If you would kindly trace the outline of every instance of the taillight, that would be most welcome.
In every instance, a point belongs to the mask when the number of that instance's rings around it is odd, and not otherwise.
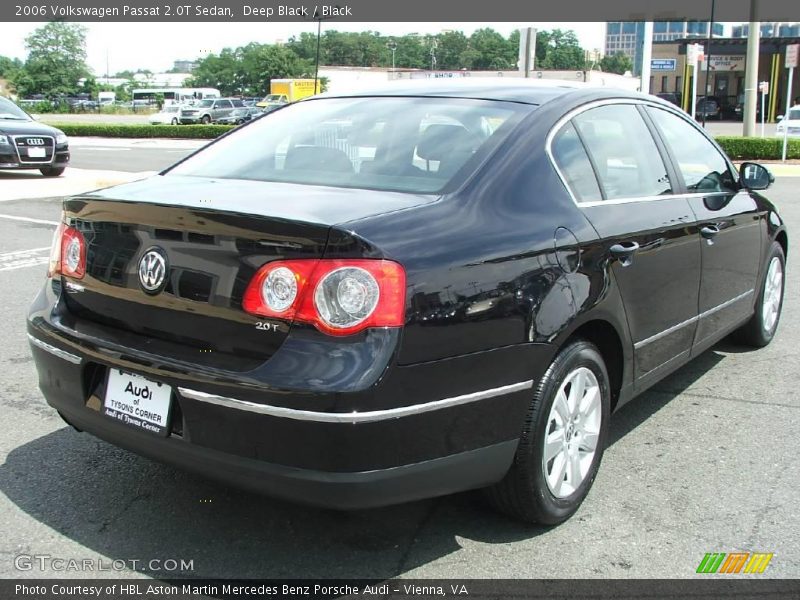
[[[403,325],[405,304],[405,272],[401,265],[392,261],[363,259],[351,260],[325,259],[307,259],[271,262],[262,267],[250,283],[243,298],[243,309],[249,313],[291,321],[309,323],[326,333],[333,335],[349,335],[370,327],[398,327]]]
[[[55,231],[51,245],[48,267],[48,277],[52,277],[60,272],[61,248],[63,232],[64,232],[66,226],[62,220]]]
[[[85,273],[86,261],[86,243],[84,237],[81,232],[72,227],[65,227],[61,239],[60,271],[62,275],[79,279],[83,278]]]

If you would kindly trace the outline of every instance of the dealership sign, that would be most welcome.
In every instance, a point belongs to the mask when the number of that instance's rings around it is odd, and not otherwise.
[[[672,58],[668,59],[651,59],[651,71],[674,71],[676,67],[677,60]]]
[[[719,71],[745,71],[745,55],[722,55],[716,56],[712,55],[709,59],[709,66],[710,70]]]

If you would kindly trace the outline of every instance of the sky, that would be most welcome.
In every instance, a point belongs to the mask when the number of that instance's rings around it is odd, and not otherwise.
[[[156,73],[170,69],[174,60],[184,59],[191,60],[209,53],[218,53],[222,48],[243,46],[250,42],[269,43],[284,41],[303,32],[316,32],[316,24],[307,22],[285,23],[102,23],[87,23],[87,63],[96,75],[105,75],[107,58],[110,75],[125,70],[148,69]],[[323,31],[327,28],[342,31],[377,31],[385,35],[403,35],[408,33],[433,34],[446,30],[460,30],[469,35],[478,28],[491,27],[506,36],[519,27],[532,26],[542,30],[558,28],[575,30],[583,49],[603,49],[604,41],[605,23],[418,23],[363,23],[343,22],[327,25],[323,21]],[[5,23],[0,39],[0,56],[26,59],[24,38],[43,23],[15,23],[13,28]]]

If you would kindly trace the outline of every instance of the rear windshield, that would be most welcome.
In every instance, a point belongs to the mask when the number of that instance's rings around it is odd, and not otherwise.
[[[532,110],[534,106],[503,102],[440,98],[382,97],[313,99],[289,105],[255,121],[207,148],[171,170],[169,174],[218,178],[242,179],[424,193],[440,191],[472,157],[483,154],[504,138],[523,115]]]

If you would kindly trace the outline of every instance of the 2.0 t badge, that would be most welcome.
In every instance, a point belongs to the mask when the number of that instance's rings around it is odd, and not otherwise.
[[[139,267],[139,277],[140,285],[145,292],[149,294],[156,294],[161,291],[167,279],[168,266],[166,256],[163,250],[157,247],[153,247],[146,251],[140,260]]]

